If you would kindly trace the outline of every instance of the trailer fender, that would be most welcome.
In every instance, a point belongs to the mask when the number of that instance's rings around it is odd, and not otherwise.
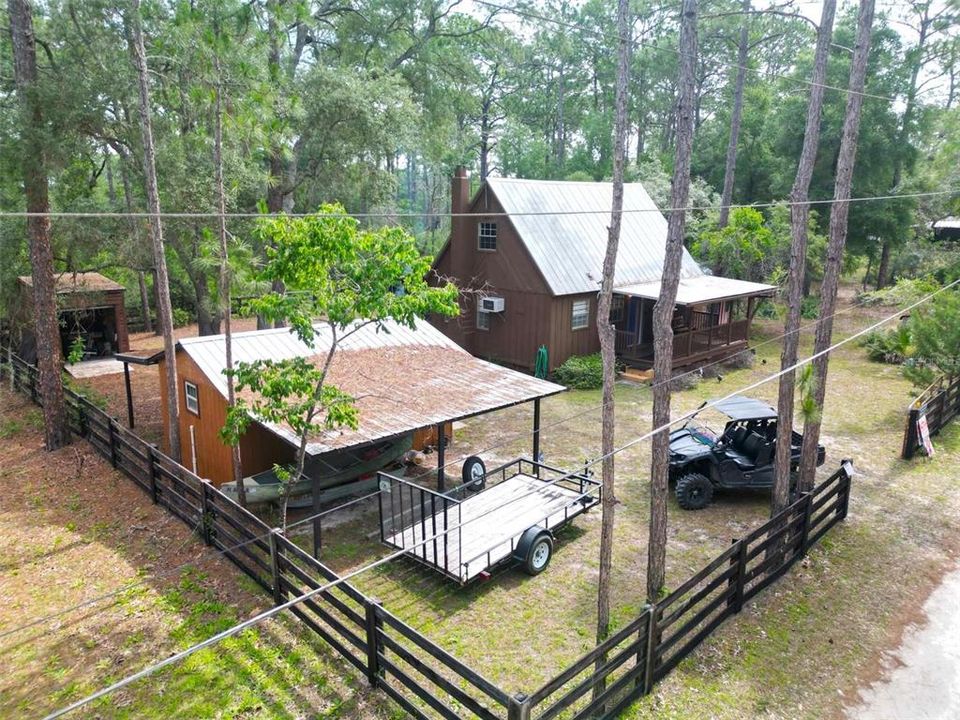
[[[520,538],[513,553],[512,557],[529,575],[537,575],[545,569],[551,560],[554,542],[552,534],[541,526],[532,526],[525,531]]]

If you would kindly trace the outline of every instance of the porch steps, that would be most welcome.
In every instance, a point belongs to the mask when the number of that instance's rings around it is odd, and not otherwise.
[[[623,377],[629,380],[640,382],[651,382],[655,374],[652,369],[646,369],[646,370],[633,367],[626,367],[622,373]]]

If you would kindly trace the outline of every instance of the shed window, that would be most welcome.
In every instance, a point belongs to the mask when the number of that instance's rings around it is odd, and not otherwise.
[[[589,325],[589,318],[590,302],[588,298],[583,300],[577,300],[573,302],[572,309],[571,328],[574,330],[587,328]]]
[[[476,322],[476,328],[480,330],[489,330],[490,326],[490,313],[485,312],[481,309],[482,305],[479,299],[477,303]]]
[[[480,250],[495,251],[497,248],[497,224],[494,222],[480,222],[478,225],[478,247]]]
[[[184,385],[185,403],[187,410],[199,416],[199,394],[197,385],[185,380]]]

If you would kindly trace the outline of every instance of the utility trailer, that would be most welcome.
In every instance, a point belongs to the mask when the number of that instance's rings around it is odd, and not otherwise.
[[[443,494],[383,472],[378,474],[381,542],[393,548],[409,551],[409,555],[460,584],[466,584],[503,564],[518,563],[530,574],[537,574],[546,568],[552,556],[554,531],[600,502],[601,485],[586,473],[569,473],[526,458],[519,458],[478,477],[474,469],[468,482]]]

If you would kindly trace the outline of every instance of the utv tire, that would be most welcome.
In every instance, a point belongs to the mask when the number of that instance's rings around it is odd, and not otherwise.
[[[698,510],[707,507],[712,501],[714,488],[709,478],[702,474],[693,472],[684,475],[677,481],[675,492],[678,503],[683,510]]]

